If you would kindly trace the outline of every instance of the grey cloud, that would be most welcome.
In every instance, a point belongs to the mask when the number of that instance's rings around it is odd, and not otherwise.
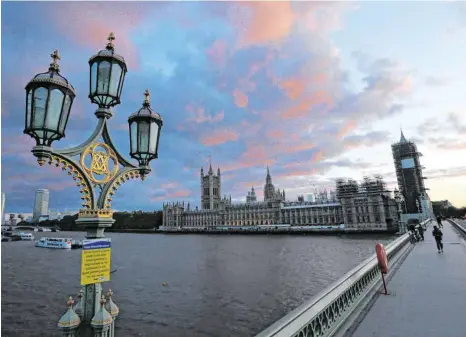
[[[458,166],[460,167],[455,167],[444,169],[426,170],[424,174],[427,178],[432,179],[442,178],[457,177],[462,177],[466,176],[466,166]]]
[[[365,134],[357,135],[353,135],[345,137],[343,141],[347,144],[354,144],[360,146],[371,146],[382,143],[387,142],[389,138],[390,133],[386,131],[373,131]]]

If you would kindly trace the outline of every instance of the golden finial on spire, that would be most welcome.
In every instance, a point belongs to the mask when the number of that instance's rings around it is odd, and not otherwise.
[[[71,308],[74,303],[74,301],[72,297],[73,296],[69,296],[69,298],[67,302],[68,307]]]
[[[53,60],[51,64],[49,69],[52,70],[58,71],[59,69],[58,60],[62,59],[59,53],[58,49],[55,49],[51,55],[50,53],[50,55]]]
[[[113,49],[114,47],[113,41],[115,40],[115,36],[113,32],[111,32],[108,37],[107,39],[109,42],[107,44],[107,48],[109,49]]]
[[[145,104],[150,104],[150,94],[151,96],[149,89],[146,89],[144,93],[145,98],[144,103]]]

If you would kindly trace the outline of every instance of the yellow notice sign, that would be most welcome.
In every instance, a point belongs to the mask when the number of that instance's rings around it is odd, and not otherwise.
[[[97,239],[93,240],[83,240],[82,262],[81,269],[81,285],[91,284],[109,281],[110,280],[111,244],[110,239]]]

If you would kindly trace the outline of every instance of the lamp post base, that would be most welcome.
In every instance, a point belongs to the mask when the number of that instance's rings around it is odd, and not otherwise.
[[[100,282],[95,284],[91,284],[82,286],[83,294],[83,321],[89,323],[100,308],[100,299],[102,295],[102,286]]]

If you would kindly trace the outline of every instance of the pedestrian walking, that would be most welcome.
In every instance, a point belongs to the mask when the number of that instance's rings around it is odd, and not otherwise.
[[[434,226],[434,228],[432,234],[434,236],[436,243],[437,248],[439,253],[443,252],[443,244],[442,242],[443,234],[437,226]]]
[[[419,225],[418,227],[418,231],[422,242],[423,240],[424,242],[424,230],[422,226],[423,225]]]
[[[439,214],[437,217],[437,221],[439,228],[443,228],[441,216]]]

